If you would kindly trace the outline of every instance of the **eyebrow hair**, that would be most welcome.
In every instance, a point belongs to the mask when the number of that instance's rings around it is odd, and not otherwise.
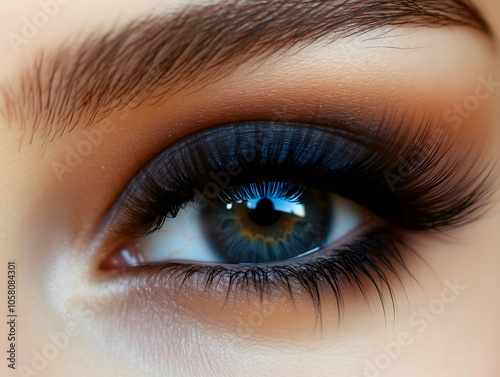
[[[10,125],[16,123],[32,142],[35,135],[43,137],[49,142],[83,122],[85,127],[105,117],[114,109],[122,107],[139,98],[140,103],[155,93],[163,96],[194,84],[206,83],[229,74],[244,62],[256,57],[264,59],[274,54],[301,45],[305,46],[321,40],[334,41],[341,38],[355,36],[383,27],[439,27],[455,25],[472,27],[489,34],[488,27],[474,7],[465,0],[310,0],[306,1],[266,0],[227,0],[207,5],[188,5],[176,12],[138,18],[123,26],[96,31],[80,41],[65,40],[59,48],[51,52],[42,51],[17,73],[15,77],[0,87],[0,113]]]

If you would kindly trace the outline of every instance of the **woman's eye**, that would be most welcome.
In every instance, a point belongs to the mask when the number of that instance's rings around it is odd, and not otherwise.
[[[466,174],[452,193],[441,186],[430,187],[426,182],[445,182],[448,172],[440,168],[444,165],[454,170],[463,161],[455,155],[437,158],[436,150],[450,148],[446,143],[436,144],[431,155],[425,155],[422,149],[430,139],[426,122],[414,136],[378,132],[372,139],[348,126],[330,126],[258,121],[217,126],[187,136],[163,150],[138,171],[103,218],[99,234],[92,246],[103,250],[98,261],[101,270],[131,270],[153,278],[167,277],[160,287],[173,276],[180,278],[181,286],[196,275],[203,280],[193,278],[191,287],[201,295],[211,288],[225,298],[234,286],[237,292],[260,291],[280,295],[301,292],[310,295],[319,311],[321,297],[329,294],[340,303],[346,286],[364,290],[363,281],[373,285],[381,293],[380,281],[390,289],[391,276],[398,282],[396,270],[406,267],[404,255],[407,233],[428,231],[458,224],[478,208],[487,190],[487,180],[481,175]],[[414,162],[415,174],[406,175],[402,185],[394,176],[400,166],[401,154]]]
[[[344,237],[362,224],[365,210],[351,201],[337,195],[289,182],[263,181],[238,187],[230,187],[205,204],[203,209],[191,203],[185,208],[180,210],[175,218],[168,218],[161,229],[151,235],[126,241],[104,264],[107,268],[130,266],[145,263],[159,263],[173,260],[236,264],[253,264],[283,261],[307,255],[322,249]],[[185,217],[184,211],[190,215]]]
[[[365,155],[366,147],[325,127],[308,125],[253,122],[216,127],[187,137],[166,149],[147,164],[131,181],[109,213],[105,227],[109,233],[124,237],[112,246],[114,250],[100,265],[104,269],[183,261],[237,265],[276,263],[293,260],[328,248],[361,225],[368,211],[354,199],[349,201],[343,194],[352,189],[347,172],[356,170],[351,164]]]

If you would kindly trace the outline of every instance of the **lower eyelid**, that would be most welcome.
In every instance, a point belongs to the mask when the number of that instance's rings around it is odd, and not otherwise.
[[[272,336],[287,330],[289,336],[301,332],[310,334],[337,326],[341,317],[343,322],[347,315],[358,317],[360,310],[368,304],[372,308],[380,306],[392,311],[391,305],[396,305],[394,293],[402,283],[400,279],[408,273],[401,258],[405,250],[404,242],[386,230],[379,230],[376,236],[361,237],[356,248],[345,247],[343,257],[339,254],[337,262],[335,290],[325,281],[317,285],[320,295],[320,304],[314,294],[314,285],[295,279],[299,275],[290,270],[281,269],[279,274],[270,275],[266,278],[251,267],[233,266],[222,267],[173,263],[164,266],[156,265],[143,266],[136,269],[118,270],[113,278],[106,273],[108,284],[119,286],[118,296],[134,301],[148,299],[147,306],[156,312],[172,306],[199,321],[225,327],[234,332],[239,331],[241,317],[247,318],[253,312],[262,312],[260,305],[271,305],[272,316],[266,317],[266,325],[259,326],[254,335]],[[389,248],[391,243],[397,244],[397,250],[392,252],[373,249],[363,268],[368,268],[364,272],[352,270],[356,260],[371,248],[377,246],[376,237]],[[249,271],[244,279],[235,278],[235,271]],[[341,258],[350,257],[354,257],[350,263],[341,262]],[[329,251],[325,250],[321,258],[327,257]],[[309,258],[303,263],[313,262],[315,258]],[[283,280],[283,274],[287,274],[290,280]]]
[[[340,257],[350,255],[355,248],[357,254],[356,258],[382,258],[386,264],[391,261],[398,265],[404,265],[400,249],[407,249],[402,233],[378,222],[367,224],[357,229],[355,233],[346,236],[322,250],[295,259],[259,264],[227,264],[186,261],[168,261],[161,263],[144,263],[132,268],[125,268],[117,267],[115,271],[111,271],[117,266],[105,266],[101,263],[100,268],[110,279],[114,276],[129,277],[138,277],[142,276],[150,282],[155,281],[155,286],[164,276],[168,281],[177,280],[183,281],[178,288],[189,282],[193,289],[205,277],[214,272],[218,279],[224,280],[231,274],[240,274],[245,271],[266,271],[271,272],[273,268],[286,270],[288,268],[299,269],[318,260],[325,261],[329,260],[340,264],[336,267],[342,267]],[[206,282],[202,284],[204,289],[209,286]],[[371,260],[372,268],[377,267]],[[286,277],[280,273],[273,275]],[[214,283],[213,279],[209,278],[210,284]],[[188,280],[184,275],[187,271]],[[156,272],[149,276],[152,271]],[[379,224],[378,228],[374,224]]]

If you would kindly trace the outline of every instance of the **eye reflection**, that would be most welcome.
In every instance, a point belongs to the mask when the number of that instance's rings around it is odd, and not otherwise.
[[[228,189],[202,209],[196,209],[196,203],[192,203],[178,213],[177,217],[166,219],[164,226],[157,232],[133,241],[126,242],[112,258],[114,266],[128,266],[177,260],[219,263],[244,264],[253,264],[282,261],[307,255],[326,247],[359,227],[363,219],[363,209],[358,205],[337,195],[288,182],[258,182]]]

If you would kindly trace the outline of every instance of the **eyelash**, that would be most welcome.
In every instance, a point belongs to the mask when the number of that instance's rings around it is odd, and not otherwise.
[[[203,276],[205,290],[226,281],[228,298],[233,288],[240,287],[247,292],[252,289],[260,296],[272,289],[286,290],[292,297],[298,286],[310,295],[317,313],[321,316],[321,301],[325,286],[332,290],[340,313],[344,285],[356,287],[365,295],[367,280],[374,286],[383,304],[382,285],[388,289],[393,306],[394,300],[390,281],[401,280],[397,272],[399,266],[411,276],[402,256],[402,249],[411,250],[405,243],[402,230],[421,231],[459,225],[472,220],[482,206],[488,191],[489,176],[485,170],[473,175],[469,169],[452,191],[447,184],[450,172],[460,171],[465,162],[463,155],[450,155],[451,141],[435,143],[427,155],[422,156],[421,146],[426,144],[434,127],[428,122],[421,123],[416,134],[409,135],[399,132],[392,134],[379,132],[376,139],[368,140],[349,132],[329,127],[288,123],[254,122],[215,127],[187,137],[167,149],[148,163],[132,180],[109,212],[104,225],[110,235],[123,235],[129,237],[141,237],[159,230],[169,217],[174,217],[189,203],[199,199],[198,194],[213,177],[209,172],[220,172],[236,162],[243,172],[231,177],[231,183],[219,196],[220,200],[237,198],[243,192],[231,187],[248,185],[257,179],[273,176],[285,181],[292,179],[308,183],[311,187],[347,197],[384,218],[386,225],[335,249],[317,252],[314,259],[292,261],[295,264],[273,265],[233,266],[169,262],[159,265],[154,263],[142,265],[143,269],[153,268],[158,272],[157,277],[180,278],[183,286],[193,276]],[[422,158],[416,169],[396,191],[392,191],[385,178],[387,172],[397,172],[400,161],[416,154]],[[240,134],[253,136],[244,142],[258,155],[249,161],[243,159],[240,151],[232,151],[227,145],[241,145]],[[275,138],[288,148],[283,147],[273,154],[272,145]],[[327,165],[333,161],[338,165],[333,169]],[[442,161],[447,169],[437,167]],[[263,140],[262,129],[267,130]],[[385,129],[386,124],[376,129]]]
[[[403,259],[400,249],[408,247],[402,238],[393,231],[384,228],[375,229],[346,245],[341,246],[333,250],[323,250],[321,257],[293,264],[265,266],[257,265],[249,266],[227,267],[223,265],[202,265],[170,262],[159,265],[151,263],[144,266],[146,270],[156,270],[154,284],[161,283],[164,279],[180,278],[181,282],[177,291],[179,292],[187,281],[197,275],[203,277],[200,285],[205,290],[226,283],[227,287],[225,295],[227,301],[231,296],[232,290],[241,290],[247,294],[251,292],[262,299],[267,295],[273,296],[275,292],[287,292],[292,299],[301,288],[310,296],[317,319],[322,319],[322,304],[324,288],[332,290],[340,316],[343,305],[343,292],[346,286],[357,287],[365,298],[370,293],[365,281],[371,282],[386,313],[386,300],[382,292],[385,286],[388,290],[392,305],[395,311],[395,301],[391,281],[401,281],[398,268],[412,276]]]

